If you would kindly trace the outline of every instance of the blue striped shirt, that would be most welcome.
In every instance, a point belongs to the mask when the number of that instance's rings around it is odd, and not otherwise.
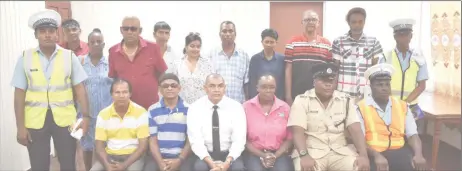
[[[108,106],[112,103],[112,98],[110,92],[110,88],[112,83],[112,79],[108,77],[108,73],[109,67],[107,57],[102,57],[99,62],[96,66],[92,63],[90,58],[87,54],[85,57],[84,55],[84,60],[82,65],[84,69],[88,76],[88,77],[83,83],[86,89],[87,94],[89,102],[89,113],[92,118],[96,119],[96,118],[100,111]]]
[[[187,128],[186,121],[186,117],[188,109],[188,104],[184,102],[180,97],[176,106],[173,110],[172,110],[165,105],[163,98],[161,98],[160,101],[152,105],[148,110],[150,132],[151,136],[157,136],[158,143],[160,152],[163,158],[177,158],[181,152],[185,145],[186,139],[186,134]]]

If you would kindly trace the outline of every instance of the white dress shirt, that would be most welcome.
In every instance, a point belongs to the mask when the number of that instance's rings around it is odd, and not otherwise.
[[[220,147],[221,151],[229,151],[228,157],[230,156],[235,160],[239,157],[245,148],[246,138],[246,115],[243,106],[238,102],[228,97],[224,96],[221,101],[217,104],[218,108],[217,110],[219,118],[220,134]],[[187,122],[188,129],[187,130],[188,136],[192,150],[201,160],[209,156],[209,152],[213,152],[212,124],[213,104],[206,95],[192,104],[188,109]]]

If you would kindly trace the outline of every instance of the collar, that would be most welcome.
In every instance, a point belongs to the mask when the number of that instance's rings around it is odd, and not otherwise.
[[[268,60],[265,58],[265,54],[263,49],[259,54],[261,59],[264,60]],[[273,51],[273,55],[271,59],[271,60],[268,61],[272,61],[276,60],[276,53],[277,52]]]
[[[227,98],[225,94],[220,101],[216,104],[218,106],[218,108],[223,108],[224,104],[228,97]],[[210,109],[213,109],[213,107],[215,104],[214,104],[209,100],[207,96],[203,97],[206,98],[206,106],[209,106]]]
[[[63,50],[64,48],[58,45],[55,47],[55,49],[51,57],[52,57],[56,54],[58,50]],[[37,52],[43,55],[44,54],[41,50],[39,46],[36,47],[36,52]]]
[[[350,30],[344,35],[349,39],[353,40],[355,39],[351,37],[351,30]],[[366,36],[366,34],[364,32],[364,30],[359,39],[359,40],[365,38]]]
[[[115,107],[113,102],[110,107],[110,115],[113,116],[120,117],[120,115],[116,112]],[[134,108],[133,103],[134,102],[130,101],[128,107],[128,109],[125,115],[125,116],[130,115],[131,115],[133,108]]]
[[[239,51],[237,46],[235,42],[234,44],[234,51],[232,56],[238,56],[239,54],[239,52],[237,51]],[[219,54],[224,55],[226,55],[224,51],[222,46],[220,46],[219,50],[220,48],[220,50]]]
[[[140,46],[138,50],[138,51],[143,48],[147,46],[147,41],[145,40],[140,36],[139,37],[139,46]],[[118,44],[116,49],[115,52],[121,52],[122,50],[122,45],[124,41],[122,38],[122,41]]]
[[[277,96],[272,97],[274,98],[274,103],[272,107],[271,111],[280,107],[284,105],[286,103],[284,102],[276,97]],[[249,100],[250,104],[261,107],[261,105],[259,101],[259,95],[257,94],[256,96]]]
[[[314,40],[316,42],[320,42],[321,36],[320,37],[317,33],[316,36]],[[305,41],[308,42],[308,38],[304,32],[302,35],[302,36]]]
[[[100,60],[97,65],[102,64],[108,64],[108,62],[107,58],[103,55],[101,59]],[[84,62],[84,64],[90,64],[91,62],[91,58],[89,54],[88,53],[85,57]]]
[[[175,108],[185,108],[184,102],[181,97],[178,97],[178,100],[176,105]],[[160,100],[160,104],[161,108],[166,108],[165,101],[164,103],[164,99],[163,96]]]
[[[398,52],[400,52],[397,47],[394,48],[395,52],[395,54],[396,52],[398,56],[399,55]],[[406,51],[406,53],[410,53],[414,50],[411,48],[410,48]]]
[[[374,108],[382,110],[381,108],[375,101],[372,97],[373,96],[368,96],[366,97],[365,98],[365,104],[369,106],[373,106]],[[387,109],[390,105],[390,108],[392,103],[391,102],[392,100],[390,96],[388,100],[387,107],[386,107]]]
[[[315,92],[315,89],[314,88],[310,90],[305,93],[305,95],[306,95],[311,98],[317,98],[317,96]],[[340,92],[336,90],[334,90],[332,97],[332,99],[340,100],[342,96]]]

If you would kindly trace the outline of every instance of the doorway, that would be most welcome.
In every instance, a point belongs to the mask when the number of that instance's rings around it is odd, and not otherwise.
[[[60,14],[62,19],[60,20],[64,21],[72,18],[71,4],[70,1],[45,1],[46,10],[47,9],[51,9],[56,11]],[[62,43],[64,40],[63,32],[61,28],[62,27],[58,28],[58,32],[59,36],[57,44],[58,43]]]

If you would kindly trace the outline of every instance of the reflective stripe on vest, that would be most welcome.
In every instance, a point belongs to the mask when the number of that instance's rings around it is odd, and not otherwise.
[[[50,107],[52,111],[54,120],[57,125],[61,127],[69,126],[75,122],[76,118],[76,111],[74,105],[71,80],[72,60],[71,51],[60,49],[58,49],[57,53],[50,64],[53,65],[53,71],[49,80],[46,77],[40,61],[40,57],[36,49],[33,49],[24,51],[24,68],[28,83],[28,87],[26,92],[25,107],[25,124],[26,128],[39,129],[43,127],[45,120],[47,111]]]
[[[405,59],[405,60],[410,61],[408,68],[403,71],[402,67],[395,50],[393,50],[388,53],[386,61],[391,64],[392,64],[395,69],[395,71],[392,77],[391,82],[392,95],[397,98],[401,99],[402,100],[406,100],[409,94],[416,88],[417,84],[417,76],[419,69],[419,67],[416,61],[410,57]],[[417,104],[418,100],[416,99],[410,103],[408,104]]]
[[[389,149],[398,149],[404,146],[405,126],[405,121],[407,110],[407,106],[405,102],[396,98],[391,97],[392,109],[391,123],[388,127],[379,115],[374,107],[370,105],[366,105],[365,100],[361,100],[358,104],[361,114],[364,120],[366,142],[370,147],[378,152],[385,151]]]

